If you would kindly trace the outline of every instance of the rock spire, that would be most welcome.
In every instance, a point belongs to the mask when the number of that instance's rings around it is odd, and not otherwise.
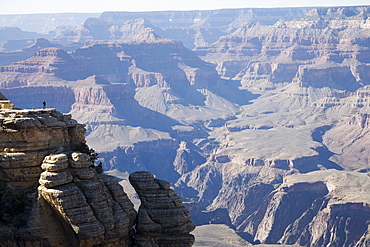
[[[170,188],[170,183],[156,178],[150,172],[142,171],[138,172],[132,173],[129,178],[132,185],[140,197],[141,203],[138,214],[136,229],[135,240],[139,247],[161,246],[164,247],[185,247],[192,246],[194,242],[194,236],[189,233],[196,227],[190,219],[191,217],[189,212],[182,204],[181,198]]]

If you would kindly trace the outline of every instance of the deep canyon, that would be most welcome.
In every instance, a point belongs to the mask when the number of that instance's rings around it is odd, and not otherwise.
[[[75,14],[75,18],[58,14],[52,27],[47,15],[22,16],[16,19],[11,16],[0,16],[0,92],[18,108],[33,109],[42,108],[42,102],[60,112],[71,114],[72,118],[85,125],[87,144],[97,152],[105,172],[113,174],[149,171],[159,178],[170,182],[192,216],[191,220],[198,226],[213,224],[227,225],[250,244],[280,244],[304,246],[370,246],[370,146],[370,6],[348,7],[255,9],[239,9],[203,11],[124,12],[105,12],[100,15]],[[43,150],[53,150],[61,146],[72,152],[74,143],[57,145],[58,138],[34,136],[32,140]],[[39,179],[42,168],[31,164],[31,179]],[[17,126],[18,122],[5,126],[7,115],[3,114],[1,131]],[[62,122],[73,124],[52,111],[47,113]],[[36,159],[41,165],[44,158],[53,152],[41,153]],[[4,149],[1,153],[3,170],[8,151]],[[113,190],[114,185],[99,177],[99,181]],[[33,147],[24,140],[20,152]],[[47,200],[48,189],[39,189],[39,193]],[[76,138],[82,143],[83,133],[75,130]],[[99,232],[108,239],[121,238],[114,235]],[[169,189],[168,184],[158,181],[159,187]],[[116,243],[130,244],[123,237]],[[32,30],[27,24],[36,22]],[[191,226],[187,225],[185,233],[191,231]],[[0,182],[7,177],[0,173]],[[61,160],[74,158],[62,156]],[[4,192],[0,199],[5,200]]]

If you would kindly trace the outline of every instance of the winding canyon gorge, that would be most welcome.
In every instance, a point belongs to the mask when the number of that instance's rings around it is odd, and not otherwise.
[[[139,246],[169,246],[173,238],[180,239],[185,246],[234,246],[278,244],[300,246],[370,246],[370,6],[351,7],[230,9],[206,11],[110,12],[96,14],[0,15],[0,103],[4,102],[0,110],[0,190],[1,215],[0,222],[0,240],[9,241],[4,246],[57,246],[68,238],[71,246],[131,246],[129,231],[137,218],[141,223],[135,238]],[[213,245],[210,239],[190,235],[195,223],[201,229],[207,226],[236,232],[240,244]],[[97,174],[87,165],[75,165],[87,159],[78,146],[86,141],[88,146],[97,152],[105,174]],[[39,220],[63,221],[60,217],[70,223],[50,226]],[[138,214],[129,199],[135,204],[140,196],[141,204]],[[108,194],[108,199],[96,199],[92,193]],[[87,198],[73,201],[79,205],[78,211],[67,198]],[[54,170],[48,166],[60,163],[61,169]],[[174,222],[162,221],[165,216],[175,218]],[[43,199],[36,205],[34,192]],[[57,230],[66,234],[52,238]],[[125,194],[113,177],[118,177]],[[23,223],[28,226],[13,233]],[[64,182],[54,184],[53,177]],[[12,201],[18,208],[8,208]],[[16,108],[9,107],[8,98]],[[18,190],[16,197],[9,195]],[[129,179],[135,189],[128,186]],[[110,202],[104,206],[100,201]]]

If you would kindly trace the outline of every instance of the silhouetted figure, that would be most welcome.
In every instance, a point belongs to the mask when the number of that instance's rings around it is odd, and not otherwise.
[[[45,109],[46,105],[46,101],[43,101],[42,105],[43,103],[43,109]]]

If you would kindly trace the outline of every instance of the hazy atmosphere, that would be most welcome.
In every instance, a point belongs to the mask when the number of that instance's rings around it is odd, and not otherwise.
[[[244,0],[183,1],[113,0],[100,1],[90,0],[0,0],[0,136],[0,246],[19,246],[82,247],[99,246],[122,247],[199,247],[292,246],[370,247],[370,0],[303,1],[281,0],[258,1]]]
[[[370,4],[370,0],[358,0],[354,1],[342,0],[329,0],[325,1],[315,0],[306,0],[302,1],[286,0],[259,1],[247,0],[207,0],[199,1],[195,0],[181,1],[174,1],[162,0],[158,1],[138,0],[134,1],[123,0],[92,1],[94,2],[84,0],[79,1],[67,0],[36,0],[32,1],[26,0],[15,0],[13,1],[1,0],[0,14],[17,14],[40,13],[53,13],[76,12],[92,12],[115,11],[146,11],[169,10],[195,10],[210,9],[233,8],[258,7],[290,7],[313,6],[337,6],[360,5],[366,5]]]

